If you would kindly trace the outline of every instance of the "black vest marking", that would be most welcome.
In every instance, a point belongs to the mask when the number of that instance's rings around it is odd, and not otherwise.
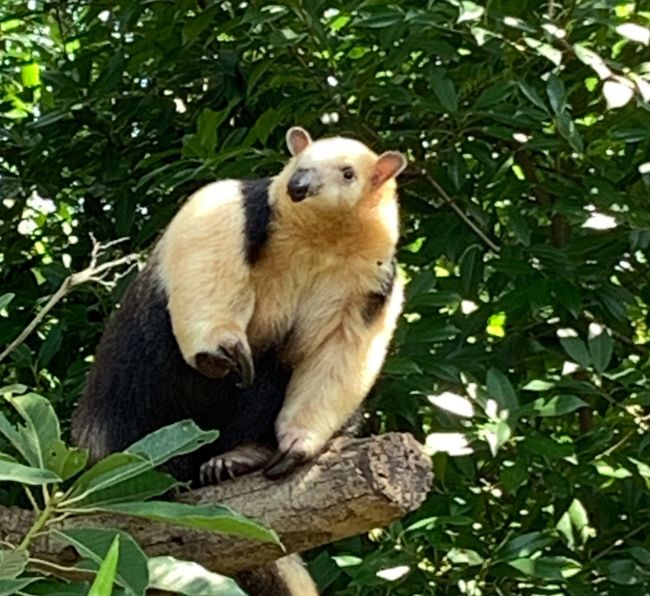
[[[369,293],[366,298],[366,302],[362,311],[362,317],[367,324],[371,324],[381,312],[387,301],[392,291],[396,275],[396,262],[393,258],[388,265],[380,280],[380,286],[378,291]],[[382,267],[382,263],[378,263],[378,267]]]
[[[250,266],[259,260],[263,248],[268,238],[270,220],[272,211],[269,202],[268,190],[271,181],[269,177],[263,179],[242,181],[241,189],[245,213],[245,242],[246,260]]]

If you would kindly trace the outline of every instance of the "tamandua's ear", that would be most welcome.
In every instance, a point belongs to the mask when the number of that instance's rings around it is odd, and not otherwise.
[[[372,185],[376,187],[381,185],[387,180],[395,177],[403,171],[407,164],[406,158],[400,153],[396,151],[389,151],[381,154],[377,160],[371,180]]]
[[[380,155],[375,166],[375,170],[372,174],[372,179],[371,181],[373,186],[380,186],[390,178],[395,178],[406,166],[406,158],[398,151],[387,151]]]
[[[304,129],[300,127],[292,127],[287,131],[286,140],[289,150],[292,156],[298,155],[301,152],[312,142],[312,140],[308,132]]]

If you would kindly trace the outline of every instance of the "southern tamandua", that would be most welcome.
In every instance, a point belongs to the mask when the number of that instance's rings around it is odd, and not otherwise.
[[[406,165],[403,155],[391,151],[378,156],[358,141],[336,137],[313,142],[305,129],[291,128],[286,137],[293,158],[276,178],[252,181],[227,180],[210,184],[193,195],[171,222],[146,266],[129,288],[105,329],[81,400],[73,418],[73,437],[79,445],[89,447],[93,460],[123,449],[148,433],[176,421],[191,417],[202,427],[220,429],[218,441],[169,463],[166,469],[180,480],[213,482],[265,466],[265,474],[276,478],[317,454],[357,410],[379,372],[402,305],[402,283],[396,275],[395,249],[399,231],[395,178]],[[296,555],[236,576],[250,594],[308,596],[318,591]]]
[[[398,236],[398,211],[395,179],[407,161],[398,151],[377,155],[357,140],[337,137],[313,141],[305,130],[294,126],[286,135],[292,159],[276,177],[259,180],[224,180],[207,185],[191,196],[168,226],[147,265],[131,285],[105,329],[84,392],[73,418],[73,437],[96,459],[123,449],[149,432],[181,419],[192,418],[203,428],[218,428],[221,434],[215,443],[169,463],[168,471],[180,479],[212,482],[263,467],[268,477],[282,476],[319,453],[359,407],[377,377],[401,309],[403,289],[396,272],[395,253]]]

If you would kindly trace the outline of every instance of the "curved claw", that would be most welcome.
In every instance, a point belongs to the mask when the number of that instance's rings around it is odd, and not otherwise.
[[[305,462],[307,458],[304,453],[287,451],[286,452],[276,451],[267,464],[264,470],[264,474],[267,478],[276,479],[288,475]]]
[[[263,467],[272,451],[265,444],[249,443],[240,445],[229,451],[212,457],[202,464],[200,468],[200,479],[201,485],[216,484],[220,482],[250,473]]]
[[[236,385],[241,388],[246,388],[251,386],[254,380],[255,373],[252,355],[249,347],[241,342],[237,342],[233,350],[233,358],[235,365],[235,369],[241,381]]]

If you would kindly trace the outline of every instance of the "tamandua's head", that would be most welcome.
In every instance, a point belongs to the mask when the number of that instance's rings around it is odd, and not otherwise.
[[[287,133],[286,137],[288,146],[293,158],[284,171],[287,175],[286,190],[287,194],[294,203],[302,202],[316,207],[342,209],[352,209],[366,198],[377,196],[386,184],[391,184],[394,190],[394,178],[406,167],[406,159],[400,152],[390,151],[377,155],[361,142],[351,139],[339,137],[327,138],[313,141],[307,131],[299,127],[292,127]]]

